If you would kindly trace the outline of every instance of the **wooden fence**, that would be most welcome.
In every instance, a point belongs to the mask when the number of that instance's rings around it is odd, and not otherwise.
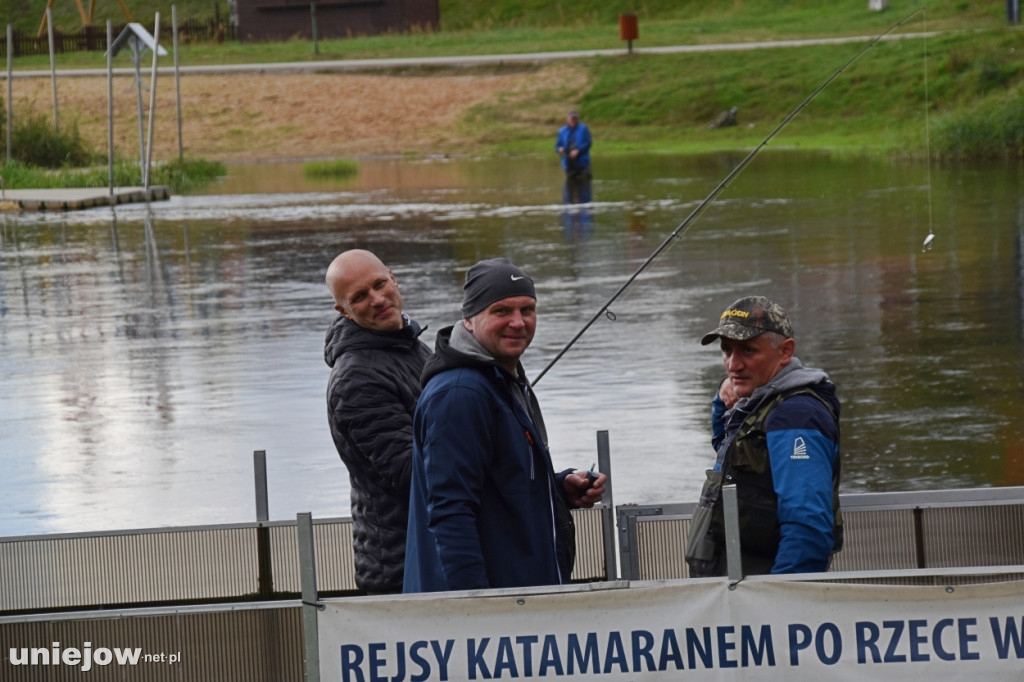
[[[54,52],[58,54],[87,51],[105,52],[107,48],[106,39],[106,24],[80,28],[77,32],[54,31]],[[236,39],[235,27],[231,23],[211,19],[205,21],[191,19],[178,23],[179,43],[193,43],[220,42]],[[49,53],[49,43],[46,31],[41,38],[15,29],[12,33],[13,56],[17,57]],[[169,44],[172,27],[169,19],[162,18],[160,30],[161,43]],[[0,33],[0,55],[7,55],[7,41],[6,30]],[[127,24],[113,24],[113,37],[117,37]],[[138,22],[143,24],[150,33],[154,33],[154,23]]]

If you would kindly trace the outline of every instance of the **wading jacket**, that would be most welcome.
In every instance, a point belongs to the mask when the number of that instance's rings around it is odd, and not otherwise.
[[[579,121],[573,129],[566,124],[559,129],[556,140],[555,149],[564,148],[567,152],[562,155],[561,162],[563,169],[568,173],[589,168],[591,163],[589,154],[592,143],[590,130],[585,124]],[[574,161],[569,158],[568,153],[573,149],[579,149],[579,154]]]
[[[366,592],[400,592],[402,585],[412,446],[412,418],[420,391],[419,376],[431,351],[417,339],[422,330],[416,322],[405,316],[405,327],[395,332],[380,332],[364,328],[339,315],[327,331],[324,354],[325,361],[332,369],[327,390],[328,418],[332,437],[340,457],[348,469],[351,485],[351,508],[356,585]]]
[[[538,404],[523,381],[516,396],[515,380],[478,346],[465,353],[465,346],[476,342],[460,322],[454,327],[440,331],[435,352],[422,374],[424,387],[416,410],[414,426],[413,467],[404,592],[423,592],[559,584],[568,582],[571,575],[570,545],[574,549],[571,527],[561,527],[569,513],[562,486],[566,471],[554,476]]]
[[[735,482],[739,503],[741,548],[744,574],[818,572],[827,570],[831,553],[841,548],[842,528],[838,500],[841,467],[839,447],[839,405],[834,386],[823,371],[804,367],[796,357],[771,380],[728,412],[717,394],[712,406],[713,443],[720,454],[715,468],[724,471],[726,483]],[[718,517],[712,528],[721,529],[722,521]],[[714,511],[720,517],[723,507],[718,503]]]

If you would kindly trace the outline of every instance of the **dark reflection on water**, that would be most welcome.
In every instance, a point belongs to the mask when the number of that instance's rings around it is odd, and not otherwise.
[[[368,161],[357,179],[310,185],[293,164],[240,166],[207,193],[155,204],[54,215],[0,215],[0,451],[5,473],[0,480],[0,535],[252,520],[252,450],[268,452],[271,517],[347,515],[348,484],[326,429],[322,341],[334,313],[322,279],[326,265],[340,249],[372,248],[391,264],[401,282],[409,312],[428,325],[427,338],[457,318],[462,274],[477,259],[505,254],[538,280],[540,323],[536,340],[523,362],[536,375],[741,158],[720,155],[694,158],[651,156],[596,161],[592,204],[563,206],[561,168],[534,160]],[[927,168],[787,153],[763,153],[685,234],[611,307],[615,320],[601,318],[538,384],[558,466],[586,466],[595,460],[595,431],[610,431],[617,503],[693,500],[709,461],[707,401],[722,374],[716,352],[697,343],[725,305],[740,295],[764,292],[789,307],[798,333],[798,356],[832,373],[843,401],[844,489],[862,491],[1023,484],[1024,207],[1021,166],[932,168],[929,188]],[[936,235],[932,251],[920,248],[930,228]]]

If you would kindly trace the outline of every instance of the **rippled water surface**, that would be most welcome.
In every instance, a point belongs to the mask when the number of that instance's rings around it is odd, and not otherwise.
[[[271,518],[348,515],[348,481],[327,431],[322,337],[335,314],[322,278],[329,260],[347,247],[371,248],[392,266],[403,288],[407,311],[427,326],[426,339],[457,319],[464,270],[481,258],[506,255],[536,278],[540,327],[523,363],[535,377],[741,159],[720,155],[694,158],[648,156],[596,162],[593,205],[562,207],[557,165],[535,160],[365,161],[358,179],[311,185],[294,164],[238,166],[205,193],[157,203],[56,214],[0,214],[0,459],[0,535],[248,521],[254,519],[252,452],[267,450]],[[596,458],[596,431],[609,430],[616,504],[694,500],[709,461],[708,401],[722,374],[717,351],[698,342],[728,303],[743,294],[766,294],[789,308],[797,333],[797,355],[834,376],[843,402],[844,490],[869,491],[1024,484],[1024,203],[1020,165],[942,168],[765,152],[665,250],[537,384],[557,466],[589,466]],[[929,230],[935,235],[932,250],[921,251]]]

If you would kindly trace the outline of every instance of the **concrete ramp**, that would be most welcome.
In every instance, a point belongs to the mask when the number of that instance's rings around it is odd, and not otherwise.
[[[90,188],[29,189],[12,189],[4,190],[0,199],[0,210],[19,210],[60,211],[84,209],[96,207],[130,203],[143,203],[170,199],[170,187],[162,186],[140,187]]]

